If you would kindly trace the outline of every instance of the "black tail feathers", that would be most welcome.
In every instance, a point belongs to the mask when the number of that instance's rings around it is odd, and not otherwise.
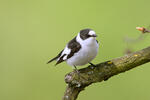
[[[64,51],[62,50],[58,55],[46,63],[48,64],[57,59],[62,55],[60,54]],[[57,66],[57,63],[56,64]]]
[[[47,64],[48,64],[57,59],[59,57],[56,57],[52,59],[47,62]]]

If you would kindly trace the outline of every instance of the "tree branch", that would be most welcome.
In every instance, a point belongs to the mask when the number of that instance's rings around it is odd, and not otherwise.
[[[75,71],[68,73],[65,77],[65,81],[68,85],[65,92],[63,99],[64,100],[76,100],[80,91],[85,90],[83,89],[93,83],[100,82],[104,80],[105,81],[111,77],[120,73],[124,72],[133,68],[139,66],[148,62],[150,62],[150,47],[148,47],[144,49],[130,54],[124,56],[119,58],[112,59],[112,60],[97,64],[96,67],[91,66],[91,65],[85,68],[79,70],[79,74]]]

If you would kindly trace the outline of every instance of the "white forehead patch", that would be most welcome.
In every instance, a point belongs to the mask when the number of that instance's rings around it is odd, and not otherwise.
[[[93,31],[91,31],[87,34],[92,35],[96,34],[95,31],[91,30]]]

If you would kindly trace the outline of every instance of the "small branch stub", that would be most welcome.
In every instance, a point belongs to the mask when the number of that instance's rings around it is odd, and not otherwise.
[[[144,34],[145,33],[150,33],[150,30],[147,29],[143,27],[136,27],[136,29],[140,31]]]

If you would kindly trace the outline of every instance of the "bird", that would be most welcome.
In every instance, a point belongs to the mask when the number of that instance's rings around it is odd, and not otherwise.
[[[97,55],[98,54],[99,44],[97,40],[96,39],[97,36],[94,30],[87,28],[88,29],[84,29],[80,30],[80,32],[76,35],[78,36],[76,36],[66,44],[65,48],[55,57],[48,61],[47,64],[51,63],[52,61],[56,60],[56,62],[55,66],[65,61],[67,62],[67,64],[75,68],[76,69],[78,68],[75,66],[81,66],[89,63],[91,65],[95,67],[96,66],[92,63],[91,62]]]

